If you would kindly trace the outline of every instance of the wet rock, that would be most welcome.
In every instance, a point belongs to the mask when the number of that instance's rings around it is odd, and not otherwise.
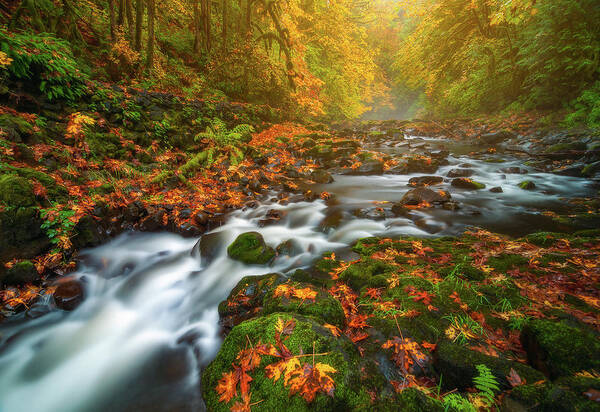
[[[310,178],[315,182],[321,184],[325,184],[332,183],[334,180],[332,176],[327,172],[323,170],[319,169],[317,169],[311,173]]]
[[[381,175],[384,171],[384,167],[383,162],[376,160],[371,160],[365,162],[359,167],[355,169],[344,169],[343,173],[350,175]]]
[[[583,326],[571,324],[564,320],[559,322],[540,319],[535,319],[528,323],[524,328],[521,334],[521,341],[527,353],[529,363],[552,379],[569,375],[582,370],[597,370],[600,366],[600,359],[598,355],[600,351],[600,342],[594,332]]]
[[[264,227],[269,225],[278,223],[279,221],[287,215],[287,211],[279,209],[270,209],[267,213],[264,219],[259,220],[259,225],[260,227]]]
[[[324,232],[327,232],[332,229],[336,229],[341,224],[343,217],[343,212],[337,208],[332,210],[328,211],[326,215],[319,224],[319,229]]]
[[[209,219],[209,215],[203,211],[199,211],[193,215],[192,219],[196,225],[200,226],[204,226],[208,223]]]
[[[485,144],[489,144],[492,145],[504,142],[515,138],[517,136],[513,132],[506,130],[497,132],[484,134],[480,136],[480,141]]]
[[[34,264],[30,261],[23,261],[15,264],[10,268],[8,269],[3,277],[0,277],[0,284],[3,284],[5,286],[18,286],[30,283],[35,283],[41,278]]]
[[[444,210],[455,211],[461,208],[458,202],[454,201],[447,201],[449,202],[445,202],[442,207],[443,207]]]
[[[486,187],[483,183],[476,182],[468,178],[457,178],[452,180],[451,185],[458,188],[470,190],[478,190],[483,189]]]
[[[581,172],[581,174],[587,177],[591,177],[600,173],[600,161],[599,161],[592,163],[585,166]]]
[[[73,246],[77,249],[80,249],[99,245],[102,241],[103,237],[100,231],[98,224],[91,216],[87,215],[87,216],[82,217],[76,225],[74,229],[75,234],[72,239]]]
[[[490,192],[495,193],[502,193],[503,191],[502,187],[494,187],[490,189]]]
[[[387,217],[385,210],[381,208],[367,208],[363,209],[358,209],[353,212],[355,216],[361,219],[366,219],[378,221],[379,220],[385,220]]]
[[[461,391],[473,386],[473,378],[478,375],[476,366],[482,364],[487,366],[491,370],[502,390],[512,388],[506,378],[512,368],[518,373],[520,377],[528,382],[536,382],[544,379],[544,375],[538,371],[526,365],[505,359],[489,356],[477,351],[472,350],[462,345],[446,341],[439,344],[435,352],[434,361],[434,367],[438,373],[444,376],[442,383],[443,387],[450,390],[457,388]]]
[[[443,181],[443,177],[437,176],[422,176],[418,177],[414,177],[410,179],[409,180],[409,185],[412,186],[418,187],[436,185],[441,184]]]
[[[224,232],[216,232],[214,233],[210,233],[203,235],[193,248],[192,251],[192,256],[202,259],[203,263],[209,264],[217,257],[220,250],[227,237]]]
[[[222,325],[227,329],[230,329],[244,321],[256,315],[262,309],[263,301],[268,291],[286,280],[282,275],[275,273],[256,276],[247,276],[241,279],[230,293],[227,299],[219,304],[218,310]]]
[[[522,182],[518,184],[519,188],[520,188],[524,190],[532,190],[536,188],[536,186],[534,182],[527,180]]]
[[[499,173],[512,174],[527,174],[528,172],[527,170],[519,167],[509,167],[507,168],[503,168],[499,170]]]
[[[261,234],[257,232],[248,232],[238,236],[236,239],[227,249],[228,254],[231,259],[240,261],[247,264],[268,264],[275,256],[275,251],[272,247],[267,246]]]
[[[458,169],[453,169],[448,172],[447,176],[451,178],[468,177],[472,176],[474,173],[474,171],[470,169],[460,168],[456,168]]]
[[[452,198],[449,193],[444,191],[435,191],[428,188],[416,188],[407,192],[398,203],[404,206],[417,206],[426,203],[432,204],[435,203],[443,203],[448,201]]]
[[[56,306],[61,309],[67,311],[72,311],[83,301],[84,295],[84,290],[83,286],[79,280],[74,278],[66,278],[58,280],[57,287],[53,295]]]
[[[295,256],[300,254],[304,252],[301,244],[297,240],[293,239],[288,239],[277,246],[276,251],[278,255],[291,256]]]

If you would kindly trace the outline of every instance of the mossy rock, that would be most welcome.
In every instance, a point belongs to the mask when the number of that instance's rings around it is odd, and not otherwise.
[[[289,284],[296,289],[310,288],[318,293],[314,300],[303,300],[293,297],[287,298],[283,296],[274,297],[275,288],[271,289],[264,298],[263,303],[263,313],[268,314],[278,312],[291,312],[314,318],[325,323],[333,324],[341,328],[345,325],[345,317],[343,309],[339,301],[330,296],[329,294],[321,290],[316,290],[307,284],[292,282]]]
[[[206,369],[202,377],[203,397],[209,411],[229,411],[234,402],[240,400],[239,394],[229,403],[220,402],[215,388],[225,372],[230,372],[239,352],[247,347],[248,342],[276,344],[275,337],[277,319],[285,321],[295,318],[296,324],[289,338],[284,342],[288,349],[295,355],[314,353],[322,353],[327,355],[317,356],[315,361],[332,366],[337,371],[331,375],[335,382],[335,389],[332,397],[319,393],[310,405],[299,395],[290,396],[289,388],[284,387],[283,378],[276,382],[266,377],[264,368],[279,359],[271,356],[263,356],[259,366],[251,373],[250,390],[252,394],[251,402],[262,401],[251,409],[255,412],[284,410],[294,412],[318,410],[323,411],[335,411],[368,410],[370,406],[370,398],[360,378],[360,355],[349,339],[343,336],[336,338],[326,329],[310,318],[283,313],[275,313],[268,316],[246,321],[236,326],[226,338],[216,358]],[[302,363],[312,363],[312,357],[299,358]]]
[[[536,188],[536,186],[534,182],[529,180],[526,180],[518,184],[519,188],[523,189],[524,190],[532,190]]]
[[[33,283],[37,282],[40,278],[39,274],[34,264],[30,261],[26,260],[15,264],[9,269],[7,270],[5,275],[0,279],[0,284],[3,284],[5,286],[18,286],[23,285],[29,283]]]
[[[378,260],[373,260],[367,258],[360,262],[348,267],[345,271],[340,274],[340,279],[344,281],[354,290],[358,291],[363,287],[368,285],[372,277],[382,274],[390,270],[390,266],[383,262]]]
[[[469,190],[478,190],[485,189],[486,185],[475,181],[471,179],[467,178],[460,177],[452,180],[451,185],[458,188]]]
[[[561,238],[561,234],[550,232],[538,232],[525,236],[524,240],[535,245],[543,247],[547,247],[551,246],[555,243],[557,239]]]
[[[529,362],[548,376],[553,379],[564,376],[572,375],[573,373],[585,370],[600,370],[600,340],[596,334],[582,326],[573,326],[564,321],[556,321],[536,319],[528,323],[522,331],[521,339],[528,355]]]
[[[574,377],[559,380],[554,383],[545,383],[540,385],[528,384],[515,387],[511,392],[509,396],[504,399],[502,410],[511,411],[524,410],[538,412],[571,411],[575,412],[600,411],[600,403],[592,401],[583,394],[590,389],[600,390],[600,379],[585,377]]]
[[[245,311],[254,313],[254,309],[262,306],[264,298],[268,292],[279,284],[284,282],[285,278],[281,275],[277,273],[254,276],[246,276],[240,280],[230,293],[225,301],[221,302],[218,307],[219,315],[222,319],[229,316],[238,315],[243,315]],[[241,296],[245,299],[240,300]]]
[[[21,177],[13,175],[4,175],[0,177],[0,205],[11,207],[24,207],[33,206],[35,203],[35,196],[31,184],[25,179]]]
[[[463,390],[473,386],[473,378],[479,375],[475,366],[483,364],[491,370],[498,382],[500,387],[504,389],[512,388],[505,376],[509,375],[511,369],[514,369],[522,379],[526,379],[527,382],[536,382],[544,379],[544,375],[538,371],[526,365],[505,359],[489,356],[461,345],[447,341],[438,344],[435,354],[434,366],[437,372],[442,376],[441,381],[445,389],[451,390],[456,388]]]
[[[267,264],[275,257],[276,251],[271,247],[267,246],[261,234],[257,232],[248,232],[239,235],[233,243],[228,247],[227,251],[230,258],[248,264]]]
[[[581,151],[586,150],[587,146],[584,142],[571,142],[569,143],[561,143],[553,145],[549,147],[544,151],[547,153],[555,153],[569,151]]]
[[[397,400],[394,404],[396,409],[388,409],[393,410],[407,412],[441,412],[445,410],[441,402],[428,396],[419,390],[414,388],[409,388],[402,391],[398,396]]]
[[[39,210],[34,207],[22,207],[0,211],[0,263],[5,262],[14,258],[29,258],[41,254],[50,247],[50,241],[41,229],[42,220],[39,215]]]

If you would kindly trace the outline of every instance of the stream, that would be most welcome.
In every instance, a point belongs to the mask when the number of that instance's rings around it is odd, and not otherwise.
[[[584,179],[537,172],[524,165],[523,160],[504,156],[507,161],[501,164],[487,162],[456,149],[448,159],[450,164],[439,169],[435,175],[444,176],[452,169],[467,162],[474,171],[473,179],[487,185],[487,189],[474,191],[459,190],[446,183],[439,186],[450,192],[461,208],[455,211],[438,208],[415,210],[406,216],[397,217],[390,214],[369,215],[369,211],[398,200],[409,190],[408,181],[414,175],[350,176],[334,175],[335,183],[316,187],[336,195],[339,201],[338,206],[327,206],[323,201],[277,204],[268,197],[256,208],[232,212],[224,225],[198,239],[187,239],[168,233],[126,233],[99,247],[82,252],[78,269],[73,275],[85,285],[85,301],[71,313],[55,309],[48,298],[38,302],[24,314],[0,325],[0,412],[85,411],[196,411],[205,409],[200,394],[201,370],[214,358],[222,342],[217,306],[243,276],[275,272],[286,273],[297,268],[307,267],[326,251],[335,251],[338,256],[352,257],[348,245],[360,238],[383,234],[387,237],[399,235],[430,236],[457,235],[470,225],[516,236],[539,230],[560,230],[551,220],[541,214],[542,210],[567,210],[565,198],[591,195],[597,188]],[[269,267],[245,265],[228,258],[226,248],[240,233],[259,231],[272,247],[290,239],[295,241],[292,256],[279,255]],[[282,220],[264,227],[260,222],[272,208],[282,211]],[[526,191],[517,186],[524,178],[535,181],[536,190]],[[528,171],[527,175],[502,173],[499,168],[519,167]],[[323,229],[321,221],[334,213],[338,216],[336,224]],[[491,193],[488,188],[502,186],[504,193]],[[366,214],[355,213],[356,209],[366,210]]]

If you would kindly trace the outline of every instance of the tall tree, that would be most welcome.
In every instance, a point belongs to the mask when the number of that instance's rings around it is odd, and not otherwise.
[[[227,38],[228,32],[227,34],[228,14],[228,6],[229,8],[228,0],[223,0],[222,3],[222,33],[223,49],[227,51]]]
[[[115,4],[114,5],[114,0],[109,0],[108,4],[109,8],[110,31],[111,41],[115,42],[115,25],[116,27],[115,20],[115,12],[114,8]]]
[[[154,61],[155,21],[155,0],[147,0],[147,8],[148,30],[147,50],[146,63],[146,68],[148,69],[152,68]]]
[[[143,17],[144,5],[144,0],[136,0],[136,16],[135,39],[135,50],[139,52],[142,47],[142,28],[144,16]]]

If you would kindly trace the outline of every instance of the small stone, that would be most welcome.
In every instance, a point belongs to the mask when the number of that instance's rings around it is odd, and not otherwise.
[[[502,193],[503,191],[502,187],[495,187],[490,189],[490,192],[495,193]]]
[[[521,189],[526,190],[532,190],[536,188],[536,186],[534,182],[528,180],[522,182],[518,185]]]

